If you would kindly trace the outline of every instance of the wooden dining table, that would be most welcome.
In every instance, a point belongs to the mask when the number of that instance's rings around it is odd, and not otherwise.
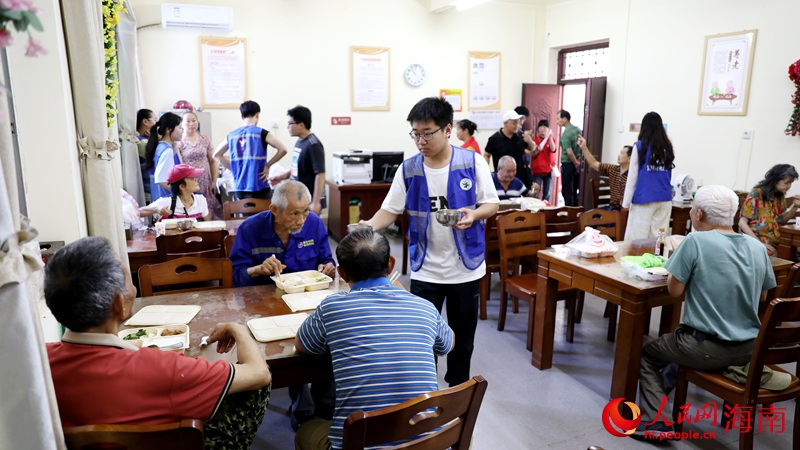
[[[202,337],[209,335],[217,323],[234,322],[247,326],[247,321],[254,318],[274,316],[293,313],[280,296],[284,292],[271,285],[170,294],[151,297],[137,298],[134,304],[134,313],[145,306],[154,305],[201,305],[199,313],[188,323],[190,334],[190,343],[184,354],[190,357],[205,357],[210,360],[225,359],[235,363],[236,349],[222,356],[215,351],[216,344],[200,347]],[[274,389],[318,381],[328,381],[333,379],[333,374],[330,356],[314,356],[298,353],[294,346],[294,339],[282,340],[258,344],[271,370]],[[135,328],[130,326],[124,326],[120,329]]]
[[[136,274],[141,266],[151,264],[155,264],[159,263],[156,245],[156,239],[157,235],[154,228],[145,228],[133,232],[133,239],[127,241],[127,249],[130,269],[132,274]],[[239,227],[244,221],[244,219],[224,220],[227,231],[231,235],[235,235]],[[176,230],[167,230],[166,235],[180,234],[183,232]]]
[[[610,399],[624,397],[630,400],[636,399],[640,362],[645,333],[649,328],[646,318],[649,310],[659,306],[663,307],[659,333],[671,332],[679,324],[683,297],[671,297],[667,291],[666,281],[641,281],[624,274],[619,258],[626,255],[640,255],[647,251],[652,251],[650,247],[637,248],[629,242],[618,242],[619,250],[614,256],[594,259],[588,259],[570,254],[563,249],[549,248],[538,252],[538,292],[533,310],[533,341],[532,364],[540,370],[552,368],[557,292],[559,283],[585,291],[619,306],[619,318],[610,393]],[[775,272],[778,292],[785,281],[792,263],[784,259],[770,258]]]

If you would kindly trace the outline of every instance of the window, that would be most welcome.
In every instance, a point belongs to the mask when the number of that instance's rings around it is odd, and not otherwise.
[[[559,53],[559,82],[574,80],[580,80],[607,76],[608,60],[608,43],[594,45],[561,50]]]

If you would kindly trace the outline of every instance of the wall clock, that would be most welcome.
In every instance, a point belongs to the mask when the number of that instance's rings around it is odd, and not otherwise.
[[[417,87],[423,84],[425,80],[426,76],[426,72],[423,66],[419,64],[410,64],[405,70],[404,75],[404,79],[410,86]]]

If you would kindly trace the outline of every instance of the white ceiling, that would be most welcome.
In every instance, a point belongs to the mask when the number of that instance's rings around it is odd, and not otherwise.
[[[528,5],[535,6],[546,6],[555,4],[559,3],[563,3],[571,0],[496,0],[499,1],[509,3],[515,3]]]

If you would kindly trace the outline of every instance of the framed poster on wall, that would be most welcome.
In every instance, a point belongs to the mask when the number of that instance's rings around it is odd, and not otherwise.
[[[390,111],[390,49],[382,47],[367,47],[351,46],[351,110],[356,111]]]
[[[500,52],[479,52],[469,51],[469,109],[474,110],[500,110]]]
[[[757,30],[744,30],[746,31],[706,36],[705,42],[701,86],[698,110],[698,115],[746,115],[749,93],[750,80],[753,66],[752,62],[757,34]]]
[[[201,66],[202,104],[204,108],[238,108],[247,97],[246,60],[246,48],[245,39],[241,38],[207,37],[200,37]]]

